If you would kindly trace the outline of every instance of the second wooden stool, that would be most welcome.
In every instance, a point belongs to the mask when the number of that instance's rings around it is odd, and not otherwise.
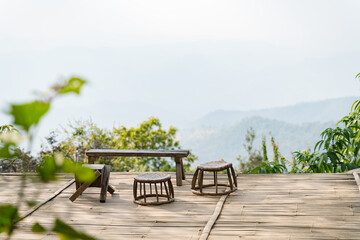
[[[198,166],[194,174],[192,181],[191,189],[194,194],[203,195],[222,195],[227,194],[233,192],[237,190],[237,182],[236,175],[231,163],[228,163],[224,161],[213,161],[211,162],[205,163]],[[204,185],[203,183],[204,171],[209,171],[214,173],[214,184],[208,184]],[[217,173],[224,170],[228,171],[227,172],[228,180],[228,184],[219,184],[217,178]],[[215,192],[203,192],[203,188],[211,187],[215,185]],[[218,186],[223,186],[230,187],[230,189],[223,192],[218,192]],[[198,185],[195,184],[198,179]]]
[[[171,182],[171,176],[167,174],[161,173],[150,172],[144,173],[139,175],[134,178],[133,189],[134,202],[141,205],[161,205],[159,204],[169,203],[174,201],[174,191],[173,186]],[[155,196],[156,200],[151,201]],[[139,196],[138,193],[138,184],[139,186]]]

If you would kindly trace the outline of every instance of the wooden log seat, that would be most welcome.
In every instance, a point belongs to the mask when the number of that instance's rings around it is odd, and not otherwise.
[[[167,174],[161,173],[149,172],[147,173],[143,173],[139,175],[134,178],[133,189],[134,203],[142,205],[158,205],[166,203],[170,203],[174,201],[174,191],[173,186],[171,182],[171,176]]]
[[[101,188],[100,195],[100,202],[104,203],[105,201],[106,203],[106,196],[108,191],[111,195],[115,192],[115,188],[110,185],[109,182],[110,175],[111,169],[109,165],[99,164],[83,164],[83,166],[87,167],[94,170],[96,175],[96,179],[92,182],[84,183],[79,182],[78,179],[75,179],[76,187],[76,192],[68,199],[72,201],[72,202],[77,198],[89,187],[97,187]]]
[[[237,181],[235,172],[233,166],[232,168],[232,163],[228,163],[224,161],[213,161],[198,165],[193,177],[191,187],[193,193],[200,195],[224,195],[233,192],[237,190]],[[203,184],[204,171],[213,172],[214,176],[214,184]],[[226,184],[222,183],[218,183],[217,173],[224,170],[226,170],[228,179],[228,183]],[[218,186],[224,186],[231,188],[222,192],[218,192]],[[204,188],[208,187],[215,187],[215,192],[204,192]],[[196,186],[196,181],[198,183]]]

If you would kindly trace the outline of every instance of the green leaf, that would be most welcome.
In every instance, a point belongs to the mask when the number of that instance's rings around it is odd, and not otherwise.
[[[10,159],[18,156],[18,153],[16,151],[16,145],[12,143],[0,143],[0,158]]]
[[[90,236],[83,233],[77,231],[70,226],[64,222],[57,218],[56,220],[53,228],[53,232],[57,233],[60,239],[63,240],[96,240],[96,239]]]
[[[43,182],[54,181],[58,178],[56,178],[56,173],[58,169],[55,161],[54,157],[50,156],[45,156],[42,163],[38,168],[37,171],[39,175],[40,178]]]
[[[35,201],[26,201],[27,206],[32,207],[36,205],[38,203]]]
[[[68,93],[73,92],[79,95],[80,94],[80,90],[82,86],[82,85],[86,83],[86,81],[79,78],[73,77],[69,79],[65,86],[63,86],[61,90],[60,89],[59,94],[64,94]]]
[[[6,233],[9,235],[11,235],[15,227],[16,222],[20,220],[20,218],[18,214],[18,208],[12,205],[0,205],[0,233]]]
[[[77,179],[81,182],[91,182],[95,180],[96,176],[94,170],[90,169],[86,167],[82,167],[82,166],[76,169],[75,175]]]
[[[84,167],[79,164],[74,163],[72,160],[68,159],[67,158],[64,162],[62,167],[65,172],[70,173],[74,173],[76,178],[81,182],[91,182],[95,180],[96,176],[94,170],[90,169],[91,168]]]
[[[50,103],[47,103],[39,101],[33,101],[33,102],[22,104],[13,104],[11,105],[11,109],[9,113],[13,116],[14,120],[13,121],[15,125],[21,126],[24,130],[29,131],[30,127],[34,125],[37,125],[40,120],[48,111],[50,107]]]
[[[333,152],[328,151],[327,154],[327,155],[333,163],[337,163],[339,159],[337,155]]]
[[[46,230],[43,226],[38,223],[34,223],[36,224],[33,224],[32,229],[31,228],[32,232],[37,233],[42,233],[46,232]]]

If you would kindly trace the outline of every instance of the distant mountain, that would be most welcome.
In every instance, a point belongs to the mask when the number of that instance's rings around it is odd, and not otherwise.
[[[251,127],[256,131],[256,137],[254,144],[254,148],[260,148],[262,135],[266,136],[269,156],[272,157],[272,149],[270,143],[270,131],[279,145],[280,152],[286,157],[291,158],[291,152],[307,149],[313,146],[320,138],[320,133],[326,128],[335,126],[335,122],[331,122],[319,123],[321,122],[296,124],[287,123],[283,121],[267,119],[259,117],[250,117],[242,120],[235,124],[221,128],[203,128],[181,131],[181,143],[184,149],[192,149],[193,153],[199,157],[199,160],[196,164],[209,161],[219,160],[220,158],[238,165],[236,158],[239,154],[246,156],[243,145],[247,129]]]
[[[344,116],[348,114],[352,105],[352,103],[360,97],[348,97],[344,98],[330,99],[321,101],[313,102],[301,103],[291,106],[249,111],[233,111],[219,110],[211,113],[188,125],[187,128],[200,128],[225,127],[238,122],[243,119],[256,116],[283,121],[290,123],[300,123],[338,121]]]
[[[252,127],[257,135],[254,145],[256,148],[260,148],[261,140],[261,136],[267,136],[268,152],[271,156],[272,149],[270,145],[270,137],[269,132],[273,132],[272,133],[279,145],[281,154],[291,159],[291,153],[295,151],[313,148],[316,142],[320,140],[320,133],[328,127],[334,127],[336,123],[344,116],[348,114],[353,103],[358,97],[348,97],[344,98],[332,99],[315,102],[301,103],[291,106],[249,111],[229,111],[221,110],[213,112],[192,123],[181,129],[179,135],[182,146],[193,150],[194,154],[199,155],[199,162],[203,162],[215,160],[222,158],[237,165],[236,157],[240,154],[246,157],[246,153],[243,146],[247,128]]]

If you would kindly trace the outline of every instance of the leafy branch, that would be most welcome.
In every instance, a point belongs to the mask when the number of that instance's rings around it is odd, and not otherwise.
[[[12,124],[4,125],[0,126],[0,161],[10,160],[12,162],[21,157],[17,150],[21,141],[28,140],[29,151],[31,151],[31,146],[33,142],[35,130],[41,120],[50,109],[52,101],[59,96],[71,93],[80,94],[81,87],[87,82],[77,77],[73,77],[50,88],[50,94],[44,94],[43,99],[33,101],[19,104],[11,104],[8,113],[13,119]],[[84,182],[89,182],[95,180],[95,175],[92,170],[75,163],[70,159],[66,159],[60,153],[56,153],[43,159],[41,165],[37,168],[39,179],[44,182],[56,180],[56,174],[61,171],[73,173]],[[9,240],[16,227],[17,223],[22,220],[18,211],[21,203],[31,203],[25,199],[24,192],[26,181],[26,174],[21,175],[21,185],[18,195],[19,197],[16,205],[0,205],[0,233],[6,233]],[[94,238],[82,233],[78,232],[68,225],[57,218],[52,229],[47,230],[37,222],[32,226],[32,231],[36,233],[51,231],[57,233],[60,239],[77,239],[90,240]]]

